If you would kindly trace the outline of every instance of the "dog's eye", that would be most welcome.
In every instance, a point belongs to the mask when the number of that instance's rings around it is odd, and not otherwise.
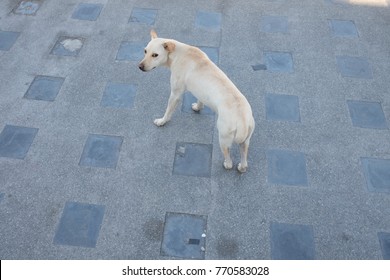
[[[157,53],[153,53],[152,56],[153,57],[155,58],[159,56],[158,55]]]
[[[144,51],[145,55],[147,52],[146,48]]]

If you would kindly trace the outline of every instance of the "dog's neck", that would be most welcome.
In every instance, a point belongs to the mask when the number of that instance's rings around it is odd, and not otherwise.
[[[170,40],[175,44],[175,48],[173,52],[168,53],[168,58],[165,66],[169,68],[171,68],[173,64],[174,65],[176,61],[178,56],[177,54],[181,52],[182,52],[184,43],[179,42],[175,40]]]
[[[172,53],[170,53],[169,52],[167,61],[165,65],[165,66],[169,68],[170,70],[172,63],[173,60]]]

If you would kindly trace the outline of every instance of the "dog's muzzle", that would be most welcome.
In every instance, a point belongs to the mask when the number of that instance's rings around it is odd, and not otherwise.
[[[138,66],[140,70],[145,72],[146,70],[145,69],[145,65],[142,63],[141,62]]]

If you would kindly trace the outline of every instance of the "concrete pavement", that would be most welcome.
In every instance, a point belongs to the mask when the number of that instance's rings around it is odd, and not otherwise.
[[[5,0],[0,5],[0,259],[358,259],[390,259],[390,253],[390,46],[390,2],[383,0],[298,0],[230,1],[53,0],[25,1]],[[223,170],[215,123],[216,116],[211,112],[193,113],[189,108],[193,98],[189,92],[169,123],[160,129],[152,121],[163,114],[169,94],[169,71],[162,68],[143,74],[137,67],[152,28],[162,37],[171,38],[200,47],[223,69],[251,103],[257,125],[249,152],[249,168],[246,174]],[[239,154],[237,147],[233,149],[233,163],[238,164]]]

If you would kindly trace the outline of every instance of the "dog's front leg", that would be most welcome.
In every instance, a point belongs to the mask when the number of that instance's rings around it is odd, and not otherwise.
[[[191,106],[193,111],[198,112],[202,109],[204,108],[204,104],[199,100],[198,99],[196,103],[192,103],[192,105]]]
[[[154,124],[158,126],[162,126],[171,119],[171,117],[179,102],[183,93],[183,91],[179,90],[172,90],[169,98],[167,107],[164,115],[162,118],[156,119],[154,120]]]

